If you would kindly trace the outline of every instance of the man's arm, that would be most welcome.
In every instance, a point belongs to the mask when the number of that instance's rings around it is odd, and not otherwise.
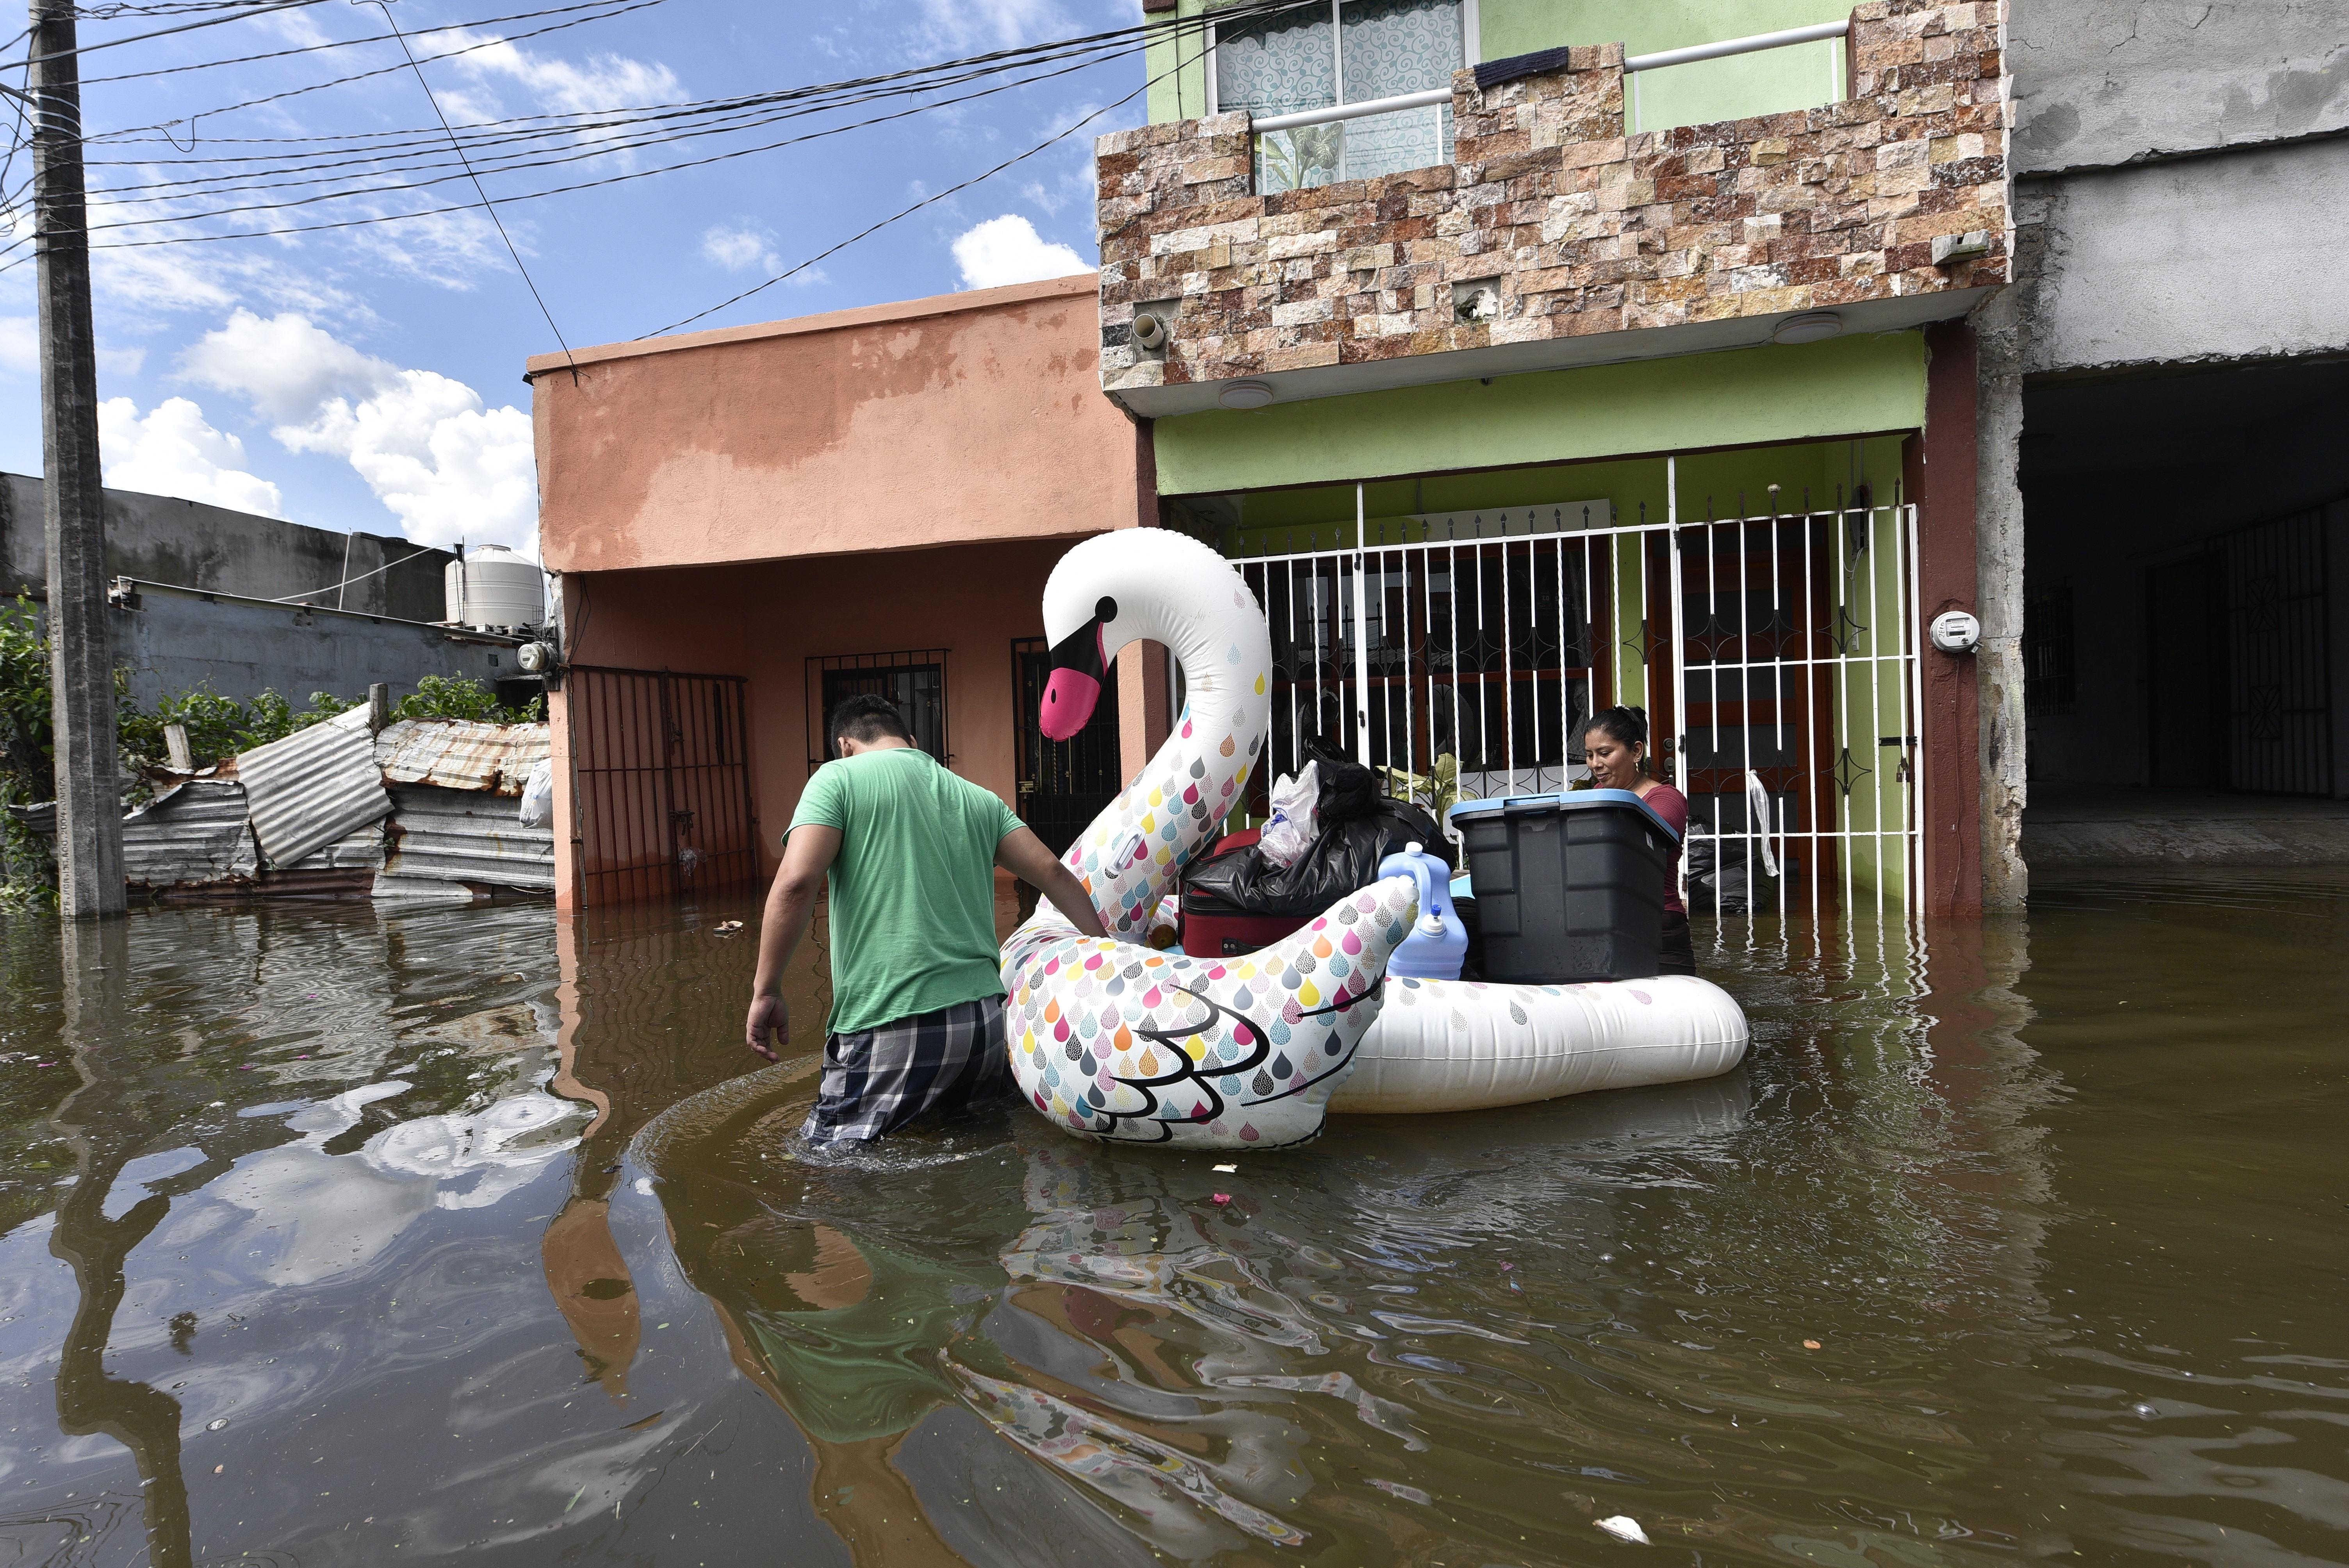
[[[782,976],[808,926],[814,900],[823,885],[827,871],[838,853],[843,835],[837,828],[810,824],[792,829],[786,841],[781,864],[771,886],[762,916],[757,968],[746,1026],[746,1041],[750,1050],[771,1061],[779,1059],[777,1050],[767,1043],[771,1028],[776,1047],[789,1047],[789,1013],[781,993]]]
[[[1005,836],[998,844],[995,863],[1034,886],[1085,935],[1103,938],[1107,934],[1083,885],[1030,830],[1023,825]]]

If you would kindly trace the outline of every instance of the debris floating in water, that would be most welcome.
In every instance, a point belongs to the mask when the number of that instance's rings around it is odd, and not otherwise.
[[[1628,1515],[1618,1515],[1594,1521],[1596,1527],[1625,1542],[1642,1544],[1651,1544],[1649,1538],[1637,1521]]]
[[[1218,1173],[1236,1173],[1237,1168],[1236,1164],[1221,1163],[1211,1166],[1212,1171]]]
[[[1231,1198],[1229,1193],[1217,1192],[1211,1195],[1211,1202],[1218,1205],[1229,1204]]]
[[[2139,1401],[2131,1406],[2131,1412],[2142,1419],[2153,1419],[2159,1414],[2157,1407],[2147,1401]]]
[[[714,928],[715,933],[721,935],[731,934],[743,929],[744,923],[741,920],[729,920],[719,923]]]
[[[1807,1338],[1802,1341],[1803,1347],[1808,1350],[1817,1350],[1822,1348],[1822,1343],[1818,1340]]]
[[[225,1428],[230,1423],[225,1417],[215,1418],[207,1424],[206,1430],[211,1431],[217,1431]]]

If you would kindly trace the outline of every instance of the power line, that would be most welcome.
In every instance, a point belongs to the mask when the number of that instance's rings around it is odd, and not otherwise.
[[[246,17],[321,4],[324,0],[269,0],[250,9],[179,26],[78,46],[74,49],[28,57],[26,60],[0,63],[0,69],[12,69],[20,65],[38,64],[88,53],[97,50],[215,26]]]
[[[405,40],[395,26],[391,33],[346,39],[334,39],[253,55],[188,63],[146,70],[84,78],[84,86],[139,79],[264,61],[384,41]],[[446,25],[428,31],[444,33],[499,25],[502,23],[571,13],[609,4],[611,0],[586,0],[582,4]],[[306,5],[314,0],[300,0]]]
[[[1040,152],[1071,134],[1146,92],[1153,86],[1185,68],[1177,36],[1175,65],[1114,102],[1092,112],[1030,149],[957,185],[918,201],[800,263],[710,307],[643,336],[649,337],[664,335],[728,308],[821,263],[824,259],[911,214],[996,175]],[[1204,48],[1190,64],[1204,57]],[[1257,9],[1287,9],[1284,5]],[[1204,21],[1197,31],[1205,33]],[[1216,19],[1226,20],[1228,13]]]
[[[687,169],[703,167],[909,117],[950,103],[966,101],[1050,76],[1065,75],[1097,61],[1089,61],[939,103],[919,105],[892,113],[759,145],[547,189],[516,193],[502,199],[510,203],[632,181]],[[143,240],[120,240],[93,243],[91,249],[143,248],[174,244],[210,242],[360,227],[471,211],[486,204],[476,201],[402,212],[377,213],[359,218],[218,233],[186,234]],[[95,230],[144,228],[167,223],[194,222],[222,214],[217,211],[90,226]],[[375,189],[365,192],[335,192],[295,201],[227,211],[260,211],[277,210],[361,194],[382,194],[388,190],[419,188],[408,186]],[[0,256],[21,248],[26,242],[22,238],[0,248]],[[0,265],[0,273],[22,263],[22,256]]]
[[[874,98],[931,90],[948,82],[938,79],[940,73],[965,67],[986,67],[968,69],[960,79],[965,81],[1015,69],[1022,63],[1037,63],[1092,50],[1095,57],[1052,71],[1039,72],[1018,82],[1000,85],[972,93],[771,142],[718,153],[706,158],[683,160],[647,170],[641,170],[507,196],[504,201],[532,200],[615,184],[709,165],[890,121],[956,102],[961,102],[1050,77],[1063,75],[1148,46],[1150,43],[1171,35],[1177,47],[1178,62],[1174,70],[1185,69],[1201,57],[1195,54],[1186,61],[1178,58],[1183,39],[1204,33],[1209,18],[1200,17],[1172,23],[1147,23],[1081,37],[993,52],[989,54],[838,83],[681,105],[652,106],[647,109],[612,111],[615,116],[635,116],[644,119],[665,119],[699,113],[716,119],[730,114],[739,117],[775,105],[812,99],[825,94],[837,95],[853,88],[875,88],[883,89],[864,94],[863,98],[846,98],[834,104],[823,104],[776,112],[748,120],[744,124],[768,123],[827,108],[836,108]],[[186,234],[145,240],[119,240],[92,248],[143,248],[160,245],[276,236],[297,232],[319,232],[454,214],[490,206],[468,154],[464,134],[450,127],[442,116],[442,130],[465,163],[466,173],[444,178],[473,178],[480,201],[391,213],[372,213],[363,217],[308,224],[294,224],[215,234]],[[1093,112],[1040,143],[987,171],[912,206],[856,234],[843,244],[851,243],[934,202],[1011,167],[1098,119],[1101,116],[1129,102],[1157,81],[1163,81],[1171,72],[1164,73],[1105,108]],[[488,166],[492,171],[504,171],[529,167],[541,167],[678,139],[689,135],[715,134],[721,130],[744,129],[746,125],[721,126],[632,140],[616,140],[580,153],[524,162],[510,155]],[[574,118],[565,125],[537,125],[557,117],[541,115],[522,117],[503,121],[487,122],[470,130],[493,129],[500,127],[529,127],[533,129],[501,134],[506,141],[539,139],[567,129],[577,134],[589,134],[600,128],[597,121]],[[1213,21],[1225,25],[1240,20],[1247,20],[1319,4],[1319,0],[1259,0],[1258,4],[1231,6],[1216,14]],[[348,196],[379,195],[416,187],[409,184],[356,191],[330,192],[266,208],[224,209],[228,211],[277,210]],[[158,224],[194,222],[224,215],[222,210],[140,220],[133,219],[98,228],[127,228],[151,227]],[[113,194],[172,186],[183,187],[210,184],[216,188],[214,193],[227,193],[217,188],[220,181],[237,177],[232,174],[191,181],[163,182],[150,186],[113,187]],[[655,4],[662,0],[634,0],[613,10],[600,11],[596,15],[575,18],[539,31],[550,31]],[[494,38],[440,56],[428,56],[419,60],[409,51],[411,67],[432,59],[449,57],[501,41]],[[767,283],[776,282],[819,262],[841,247],[835,247]],[[254,101],[258,104],[336,84],[329,82]],[[713,308],[720,309],[769,285],[763,284]],[[0,248],[0,256],[21,247],[23,241]],[[22,263],[20,258],[0,264],[2,273]],[[1104,46],[1123,41],[1130,46],[1117,50]],[[286,139],[312,144],[327,139]],[[710,313],[705,312],[677,325],[685,325]],[[380,133],[411,138],[414,132]],[[287,184],[319,183],[295,180]],[[380,75],[382,71],[371,71],[359,76]],[[483,138],[483,142],[493,142],[500,138]],[[323,153],[336,150],[329,148],[318,150]],[[609,4],[611,0],[593,0],[599,4]],[[913,84],[893,88],[888,84]],[[445,163],[425,167],[448,167]],[[434,111],[440,113],[436,99]]]
[[[661,133],[607,138],[602,133],[629,122],[616,119],[587,119],[522,131],[502,138],[458,139],[460,155],[468,150],[486,160],[474,167],[499,172],[550,167],[754,128],[888,97],[931,91],[955,82],[935,81],[831,102],[792,107],[754,104],[709,115],[700,126],[668,127],[663,123],[684,116],[651,115],[636,122],[664,124]],[[93,191],[117,208],[262,191],[293,189],[351,178],[334,172],[359,167],[378,175],[420,173],[451,167],[446,160],[426,161],[419,148],[401,148],[396,157],[379,152],[281,168],[102,188]],[[1063,75],[1133,52],[1091,50],[1078,63],[905,110],[734,152],[767,150],[988,96]],[[361,189],[345,187],[310,197],[103,224],[99,228],[138,227],[419,189],[462,176],[449,175]],[[591,146],[555,152],[535,144],[555,138],[593,139]]]
[[[161,122],[84,138],[85,145],[97,145],[134,137],[143,131],[165,131],[182,123],[192,127],[198,121],[263,106],[395,72],[402,68],[398,64],[356,73]],[[508,37],[491,37],[439,54],[423,57],[424,63],[430,63],[615,16],[663,3],[667,0],[588,0],[588,5],[609,6],[591,15],[580,16]],[[585,9],[589,6],[571,6],[564,10]]]
[[[571,359],[571,351],[535,284],[492,204],[481,180],[465,159],[465,153],[429,84],[391,14],[388,0],[376,0],[394,36],[398,38],[412,69],[441,124],[448,133],[485,210],[498,232],[567,360]],[[574,379],[577,374],[574,361],[572,366]]]

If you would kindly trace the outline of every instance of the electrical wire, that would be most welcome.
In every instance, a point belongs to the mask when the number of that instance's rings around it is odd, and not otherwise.
[[[377,0],[395,37],[398,38],[412,70],[442,125],[447,129],[484,209],[493,223],[531,294],[568,361],[572,355],[558,325],[491,201],[479,175],[473,171],[444,113],[391,14],[388,0]],[[571,368],[575,380],[577,372],[574,360]]]
[[[270,601],[275,603],[291,603],[317,594],[342,590],[354,583],[365,581],[401,564],[429,556],[432,552],[429,548],[419,547],[407,555],[388,561],[381,565],[366,573],[348,577],[337,583]]]
[[[257,54],[190,63],[109,76],[82,77],[81,85],[85,87],[254,63],[345,47],[394,40],[406,41],[394,24],[393,32],[355,38],[329,40]],[[586,0],[580,4],[486,18],[474,22],[454,23],[428,29],[431,33],[450,33],[548,15],[569,14],[609,4],[611,0]]]
[[[86,146],[132,137],[145,131],[166,131],[181,124],[194,125],[197,121],[267,105],[398,71],[404,67],[396,64],[334,78],[155,124],[127,128],[120,131],[82,138]],[[667,2],[663,0],[634,0],[624,5],[613,0],[590,0],[590,4],[612,5],[609,9],[510,36],[482,39],[440,54],[423,57],[423,64],[451,58],[499,46],[542,36]],[[450,30],[468,26],[457,23]]]
[[[251,9],[146,33],[79,45],[74,49],[58,51],[47,55],[28,57],[26,60],[0,63],[0,69],[11,69],[19,65],[29,65],[71,57],[100,49],[177,34],[263,15],[322,4],[325,0],[266,0]]]
[[[664,335],[728,308],[817,264],[840,251],[925,208],[978,184],[1040,153],[1081,129],[1147,92],[1150,88],[1185,68],[1177,39],[1175,65],[1114,102],[1099,108],[1030,149],[957,185],[923,199],[874,223],[811,258],[721,302],[637,339]],[[1205,47],[1188,64],[1205,57]],[[1204,36],[1204,24],[1197,30]]]
[[[171,235],[155,239],[103,241],[91,248],[128,248],[260,237],[373,225],[491,208],[480,179],[482,174],[552,165],[755,126],[886,97],[917,95],[948,85],[1015,70],[1021,65],[1075,57],[1076,62],[969,93],[774,141],[605,177],[502,197],[502,201],[534,200],[705,166],[875,125],[1060,76],[1139,51],[1172,34],[1179,60],[1172,70],[1185,69],[1205,55],[1204,47],[1186,61],[1180,57],[1184,37],[1202,36],[1210,19],[1197,16],[1171,23],[1146,23],[1080,37],[1020,47],[848,81],[720,99],[612,111],[603,117],[527,116],[457,129],[443,118],[442,131],[464,172],[435,179],[469,179],[475,184],[478,201],[307,224],[284,224],[236,232]],[[1027,160],[1139,96],[1172,72],[1164,73],[1105,108],[1091,113],[1041,142],[984,172],[895,213],[784,273],[711,308],[719,310],[810,266],[874,232]],[[276,204],[132,219],[94,226],[99,230],[149,227],[208,221],[236,211],[275,210],[327,201],[392,193],[419,188],[413,182],[357,191],[344,190]],[[508,147],[524,146],[557,135],[589,135],[630,123],[663,123],[663,135],[610,139],[586,150],[526,160],[512,152],[499,153],[494,147],[501,137]],[[141,190],[178,190],[182,199],[203,193],[222,194],[240,188],[222,184],[224,181],[245,178],[243,174],[227,174],[197,179],[95,189],[93,198],[124,197]],[[1318,4],[1319,0],[1258,0],[1258,4],[1232,6],[1217,13],[1212,20],[1223,26]],[[573,18],[537,32],[550,31],[657,4],[663,0],[591,0],[595,15]],[[253,139],[234,144],[293,142],[322,153],[347,150],[365,138],[301,138],[297,139]],[[401,37],[412,69],[431,59],[450,57],[506,40],[488,39],[438,56],[414,57]],[[252,107],[338,83],[318,84],[230,108]],[[698,115],[707,123],[684,129],[666,128],[666,122]],[[408,149],[414,150],[418,132],[368,133],[407,139]],[[278,182],[288,186],[322,183],[322,179],[294,179]],[[447,161],[410,166],[420,169],[448,169]],[[0,249],[0,256],[23,246],[22,239]],[[0,273],[21,263],[22,256],[0,264]],[[351,80],[385,73],[372,70],[339,80]],[[677,325],[685,325],[711,312],[703,312]],[[343,166],[366,160],[339,160]],[[943,74],[961,70],[959,78]],[[477,163],[472,153],[484,154]],[[218,161],[189,159],[188,162]]]
[[[131,219],[94,228],[132,227],[311,204],[316,201],[423,189],[462,175],[444,175],[373,187],[353,187],[340,170],[365,166],[371,174],[419,174],[456,167],[444,160],[389,162],[371,155],[315,163],[285,179],[254,178],[252,172],[161,181],[138,186],[93,187],[90,195],[115,208],[187,201],[191,198],[297,188],[335,181],[337,188],[320,195],[282,202],[212,209],[202,213]],[[509,151],[489,153],[479,162],[466,167],[501,172],[555,166],[772,124],[900,92],[790,108],[738,111],[709,124],[624,139],[603,135],[613,122],[595,120],[539,129],[508,141]],[[1103,62],[1127,51],[1092,52],[1075,65],[1031,75],[977,91],[812,134],[823,137],[1003,92]],[[566,142],[595,138],[593,145],[554,152],[530,145],[560,137]],[[739,151],[770,150],[813,138],[805,135]],[[460,138],[452,138],[461,160],[469,145]],[[127,194],[142,189],[164,193],[142,196]]]
[[[509,203],[629,182],[682,170],[710,165],[829,137],[921,113],[942,105],[924,104],[890,114],[751,147],[538,191],[521,192],[501,198]],[[91,243],[90,249],[149,248],[172,244],[209,242],[370,226],[418,218],[450,215],[478,210],[487,203],[477,201],[314,223],[291,224],[217,233],[181,234],[145,240],[123,239]],[[87,225],[87,232],[149,227],[168,223],[195,222],[222,215],[215,211]],[[274,210],[337,199],[348,193],[330,193],[301,202],[274,203]],[[0,248],[0,257],[24,248],[31,237],[23,236]],[[1013,83],[971,94],[950,102],[967,101],[1025,83]],[[1065,75],[1096,62],[1089,61],[1044,75]],[[0,274],[24,263],[21,255],[0,265]],[[230,211],[274,210],[253,207]],[[1120,104],[1138,95],[1129,94]]]

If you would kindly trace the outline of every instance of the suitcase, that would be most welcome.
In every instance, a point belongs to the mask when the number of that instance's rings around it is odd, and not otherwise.
[[[1181,905],[1181,945],[1187,956],[1218,958],[1241,955],[1278,941],[1303,926],[1310,917],[1267,916],[1230,912],[1216,906],[1212,901],[1204,903],[1186,892]],[[1223,838],[1212,848],[1211,854],[1242,848],[1258,841],[1261,830],[1252,829]]]

